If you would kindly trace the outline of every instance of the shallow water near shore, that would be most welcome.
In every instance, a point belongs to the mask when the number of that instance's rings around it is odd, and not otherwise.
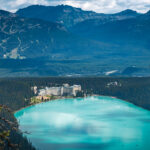
[[[149,137],[150,129],[150,111],[148,111],[126,102],[115,98],[99,96],[100,97],[91,97],[75,99],[69,99],[57,100],[44,103],[28,107],[17,112],[15,114],[20,126],[19,128],[23,131],[30,133],[28,134],[24,134],[32,143],[37,149],[42,150],[78,150],[76,149],[83,150],[123,150],[150,150],[150,135]]]

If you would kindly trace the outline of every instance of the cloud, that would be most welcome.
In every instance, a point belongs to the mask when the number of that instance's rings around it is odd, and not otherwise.
[[[91,10],[102,13],[113,13],[121,11],[127,9],[132,9],[141,12],[145,12],[149,10],[150,8],[150,0],[6,0],[0,0],[0,9],[2,9],[14,12],[15,11],[20,8],[26,7],[26,6],[38,4],[43,5],[55,5],[64,4],[82,8],[84,10]]]
[[[23,8],[30,5],[40,4],[43,5],[47,5],[50,3],[46,0],[6,0],[8,1],[4,0],[0,0],[0,9],[8,10],[9,11],[13,12],[19,9],[19,8]]]

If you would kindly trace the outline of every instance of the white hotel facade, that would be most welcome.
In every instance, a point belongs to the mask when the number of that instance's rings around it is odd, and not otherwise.
[[[59,87],[46,87],[45,89],[41,89],[39,90],[39,94],[37,95],[42,96],[51,95],[56,96],[60,96],[67,95],[76,96],[77,92],[81,91],[81,85],[77,85],[69,86],[69,84],[63,84],[63,86]]]

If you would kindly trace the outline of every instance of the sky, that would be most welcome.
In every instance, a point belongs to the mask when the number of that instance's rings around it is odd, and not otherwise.
[[[30,5],[36,4],[43,5],[53,5],[53,6],[62,4],[66,5],[70,5],[76,7],[82,8],[84,10],[90,10],[95,11],[101,13],[114,13],[119,12],[126,9],[130,9],[135,10],[139,12],[144,13],[150,10],[150,0],[0,0],[0,9],[6,10],[8,11],[15,12],[17,9],[26,7]]]

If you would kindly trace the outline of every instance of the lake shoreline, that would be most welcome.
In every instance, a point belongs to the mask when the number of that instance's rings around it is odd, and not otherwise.
[[[69,97],[63,97],[49,100],[42,102],[41,102],[34,104],[29,105],[21,108],[15,111],[13,111],[14,116],[16,112],[17,114],[17,112],[29,107],[44,103],[57,100],[72,99],[78,98],[77,99],[81,98],[96,97],[100,97],[98,96],[103,97],[109,97],[115,99],[116,99],[129,103],[138,107],[141,109],[143,109],[149,111],[150,111],[150,110],[143,107],[135,104],[128,100],[121,99],[117,97],[113,96],[108,96],[104,95],[92,94],[94,95],[89,95],[85,97],[74,97],[76,98],[72,97],[67,98]]]
[[[141,149],[149,145],[149,137],[150,121],[149,123],[150,115],[150,111],[146,111],[130,103],[123,101],[119,99],[114,99],[110,97],[98,97],[93,97],[82,98],[72,99],[66,99],[63,101],[60,100],[46,103],[31,107],[21,111],[15,114],[16,118],[20,124],[19,129],[22,131],[27,131],[24,134],[32,143],[37,149],[48,149],[52,145],[53,149],[58,149],[62,150],[66,147],[75,150],[77,146],[82,149],[84,145],[77,145],[85,142],[84,149],[88,149],[88,148],[91,143],[91,149],[94,149],[96,144],[105,144],[105,139],[114,139],[114,135],[117,136],[114,146],[109,148],[111,150],[118,150],[122,148],[132,150],[133,147],[137,148],[137,144],[140,143]],[[139,135],[140,130],[143,134]],[[96,147],[97,150],[102,147]],[[98,140],[102,138],[104,140]],[[119,144],[121,140],[122,144]],[[65,146],[62,145],[65,143]],[[126,131],[124,132],[120,131]]]
[[[42,102],[37,103],[26,106],[14,111],[13,110],[13,114],[17,113],[17,112],[22,110],[23,109],[33,106],[44,103],[56,100],[60,100],[69,99],[74,99],[74,97],[70,97],[69,98],[67,97],[60,97],[62,98],[58,98],[49,100]],[[108,97],[112,98],[116,99],[114,98],[119,99],[119,98],[113,96],[109,96],[103,95],[102,95],[95,94],[91,95],[83,97],[75,97],[76,98],[82,98],[93,97],[97,96]],[[124,100],[123,99],[123,101],[124,101]]]

